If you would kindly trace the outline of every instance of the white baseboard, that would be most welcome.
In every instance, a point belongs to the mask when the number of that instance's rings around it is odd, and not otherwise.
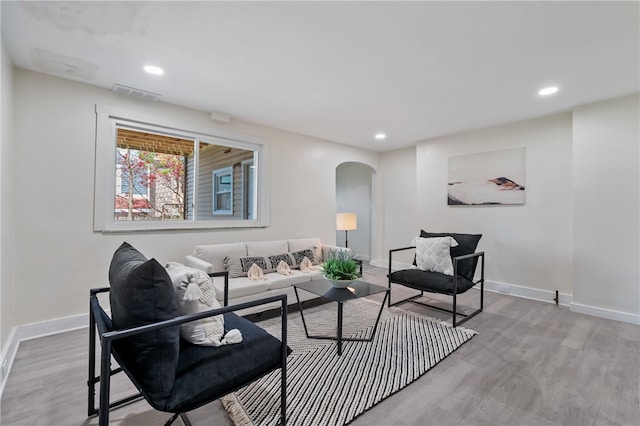
[[[509,295],[517,297],[551,303],[555,303],[555,291],[527,287],[511,284],[489,281],[485,279],[485,289],[492,292]],[[572,295],[564,293],[558,293],[558,304],[564,306],[570,306],[572,302]]]
[[[640,325],[640,314],[633,314],[597,307],[590,306],[572,302],[569,309],[574,312],[602,318]]]
[[[640,315],[627,313],[599,307],[585,305],[573,302],[573,298],[572,294],[560,293],[558,295],[560,305],[569,307],[572,312],[584,314],[601,318],[614,320],[633,324],[640,325]],[[539,289],[521,286],[513,284],[485,280],[485,290],[493,292],[523,298],[551,303],[555,303],[555,291]],[[388,261],[382,260],[372,260],[370,264],[377,267],[388,268]],[[412,265],[404,263],[397,263],[393,262],[393,270],[410,268]]]
[[[5,347],[2,353],[1,363],[2,367],[2,374],[0,386],[0,398],[1,398],[16,355],[21,342],[32,339],[88,327],[89,321],[89,314],[81,314],[73,316],[47,321],[26,324],[15,327],[11,330],[9,338]]]

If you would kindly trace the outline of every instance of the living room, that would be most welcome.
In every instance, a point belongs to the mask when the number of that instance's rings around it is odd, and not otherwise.
[[[111,89],[15,66],[5,43],[5,5],[3,1],[1,169],[1,254],[0,277],[2,378],[3,386],[20,340],[86,326],[88,289],[106,285],[109,261],[115,249],[125,240],[159,262],[182,261],[195,245],[316,237],[331,244],[340,240],[335,228],[336,200],[336,170],[342,163],[361,163],[373,169],[371,265],[386,268],[389,249],[407,246],[420,230],[483,233],[479,248],[487,253],[487,289],[552,303],[557,290],[560,305],[572,312],[640,325],[639,168],[638,26],[636,21],[631,62],[636,64],[633,70],[621,70],[616,63],[602,71],[607,78],[636,73],[634,88],[554,111],[417,139],[410,145],[393,150],[370,149],[234,118],[225,123],[211,121],[211,111],[163,102],[145,102],[115,93]],[[94,202],[101,188],[94,188],[96,156],[96,108],[106,106],[153,119],[154,124],[176,123],[259,139],[268,145],[268,226],[261,227],[133,232],[97,232]],[[447,206],[447,160],[453,156],[514,148],[526,147],[526,204],[517,206],[455,207]],[[638,17],[638,3],[613,3],[618,14]],[[467,115],[464,105],[446,106],[450,115]],[[531,83],[532,92],[519,95],[537,103],[536,81]],[[601,35],[596,29],[584,48],[591,48]],[[357,244],[357,231],[349,233],[350,243]]]

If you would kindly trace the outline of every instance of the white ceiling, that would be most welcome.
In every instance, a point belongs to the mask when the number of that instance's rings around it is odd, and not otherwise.
[[[410,146],[423,139],[566,111],[578,105],[640,91],[640,2],[15,2],[1,1],[2,39],[15,66],[109,88],[116,83],[160,94],[161,101],[205,111],[220,111],[231,117],[374,150],[385,151]],[[561,90],[552,97],[540,98],[536,91],[549,84],[557,84]],[[146,63],[164,67],[165,76],[151,76],[141,69]],[[381,131],[389,135],[385,141],[374,141],[374,134]]]

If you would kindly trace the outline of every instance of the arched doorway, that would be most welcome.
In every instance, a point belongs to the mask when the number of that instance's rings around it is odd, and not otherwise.
[[[352,249],[356,257],[364,261],[370,261],[372,256],[374,220],[373,208],[374,182],[375,170],[368,165],[357,162],[345,162],[336,167],[336,213],[349,212],[357,213],[357,230],[348,231],[348,247]],[[336,242],[338,246],[345,246],[345,231],[336,231]]]

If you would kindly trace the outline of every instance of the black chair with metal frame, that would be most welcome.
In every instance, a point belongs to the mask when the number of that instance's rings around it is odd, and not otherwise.
[[[450,254],[453,266],[453,274],[449,275],[438,272],[423,270],[415,268],[392,271],[394,253],[417,248],[412,246],[389,250],[389,261],[388,284],[390,291],[388,302],[389,307],[408,302],[419,304],[434,309],[453,314],[452,323],[453,327],[460,325],[483,311],[484,291],[484,252],[474,252],[482,235],[478,234],[436,233],[430,233],[423,230],[419,237],[426,238],[453,237],[458,245],[450,248]],[[469,313],[460,312],[457,302],[457,296],[476,286],[480,284],[480,293],[479,308]],[[416,300],[424,296],[424,292],[438,293],[453,296],[452,309],[445,308]],[[392,284],[397,284],[414,289],[419,290],[419,294],[391,303],[391,292]],[[478,260],[480,260],[480,277],[476,282],[474,279]],[[458,316],[464,317],[458,321]]]
[[[281,369],[280,424],[286,424],[286,359],[290,351],[287,345],[287,296],[282,295],[182,316],[176,314],[173,286],[167,272],[155,259],[147,260],[125,242],[117,251],[109,272],[111,287],[92,289],[90,293],[90,312],[88,396],[88,416],[98,415],[100,426],[109,425],[109,410],[143,398],[155,409],[174,414],[165,424],[170,426],[179,416],[187,426],[191,424],[185,413],[222,397],[277,369]],[[225,330],[238,329],[242,335],[241,342],[217,347],[192,344],[180,338],[180,325],[223,314]],[[281,339],[276,338],[257,325],[237,315],[233,311],[279,301],[281,305]],[[139,392],[114,402],[110,401],[111,376],[124,371]],[[112,317],[107,314],[100,304],[98,295],[109,293]],[[96,337],[100,342],[100,373],[96,375],[97,356]],[[99,383],[99,403],[96,407],[96,387]],[[118,368],[111,368],[112,358],[117,362]]]

